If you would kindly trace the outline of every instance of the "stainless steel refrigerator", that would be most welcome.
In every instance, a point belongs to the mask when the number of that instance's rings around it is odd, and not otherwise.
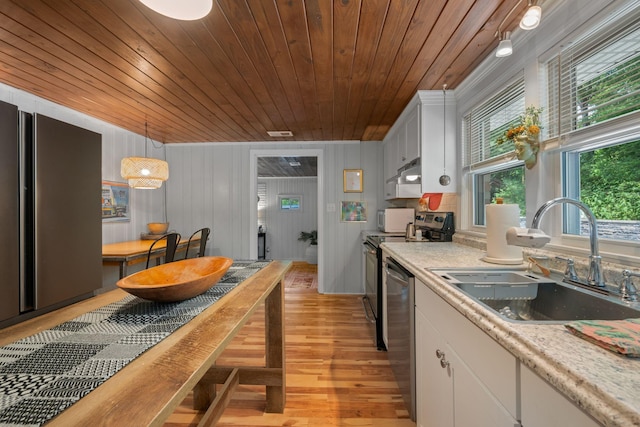
[[[21,113],[16,106],[0,101],[0,221],[3,229],[0,236],[0,327],[93,295],[94,290],[101,287],[102,277],[101,244],[101,135],[91,131],[38,114]]]

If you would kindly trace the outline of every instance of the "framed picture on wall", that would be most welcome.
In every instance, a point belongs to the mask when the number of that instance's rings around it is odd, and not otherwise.
[[[341,222],[367,222],[367,217],[366,202],[360,201],[341,201]]]
[[[363,192],[363,173],[362,169],[345,169],[343,173],[343,187],[345,193],[352,192]]]
[[[129,185],[125,183],[106,181],[102,181],[102,222],[123,222],[130,221]]]
[[[294,211],[298,212],[302,211],[302,195],[278,195],[278,202],[279,210],[291,212]]]

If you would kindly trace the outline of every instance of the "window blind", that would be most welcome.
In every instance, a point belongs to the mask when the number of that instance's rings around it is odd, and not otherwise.
[[[513,146],[509,143],[498,144],[497,141],[509,127],[517,123],[519,118],[525,111],[524,86],[524,76],[522,72],[515,81],[485,102],[475,107],[463,118],[464,158],[464,166],[471,166],[513,151]]]
[[[547,70],[549,94],[549,121],[548,132],[550,137],[555,137],[629,113],[640,110],[640,8],[613,21],[609,21],[570,45],[547,63]]]

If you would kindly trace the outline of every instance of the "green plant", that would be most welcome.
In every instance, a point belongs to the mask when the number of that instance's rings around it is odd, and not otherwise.
[[[298,239],[300,241],[305,241],[310,240],[310,244],[313,245],[317,245],[317,230],[314,230],[310,232],[306,232],[302,231]]]

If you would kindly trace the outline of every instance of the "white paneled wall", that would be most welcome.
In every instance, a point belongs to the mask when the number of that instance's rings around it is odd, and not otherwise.
[[[306,177],[305,178],[267,179],[259,180],[267,184],[266,229],[266,235],[267,259],[277,259],[304,260],[306,248],[310,242],[297,241],[301,231],[311,232],[318,229],[317,211],[318,187],[317,178]],[[302,208],[298,211],[284,211],[279,208],[278,195],[302,195]]]
[[[320,291],[326,293],[363,293],[361,269],[362,255],[360,236],[361,230],[375,230],[375,212],[378,206],[379,183],[382,179],[380,168],[381,144],[377,142],[331,142],[327,143],[305,143],[277,144],[267,143],[245,144],[167,144],[167,154],[172,174],[167,184],[169,219],[176,230],[183,234],[204,226],[212,227],[212,236],[206,252],[211,255],[223,255],[238,259],[247,259],[250,255],[250,233],[257,233],[257,224],[251,224],[251,209],[257,209],[256,196],[250,194],[250,153],[252,149],[257,150],[283,149],[292,150],[320,149],[324,155],[323,168],[319,173],[318,181],[322,182],[324,219],[323,234],[319,236],[319,250],[322,254]],[[370,216],[367,223],[340,223],[340,202],[344,200],[366,201]],[[364,193],[343,193],[343,173],[343,169],[364,169]],[[279,236],[268,236],[267,246],[271,246],[270,240],[276,241]],[[292,255],[293,260],[300,255]]]

